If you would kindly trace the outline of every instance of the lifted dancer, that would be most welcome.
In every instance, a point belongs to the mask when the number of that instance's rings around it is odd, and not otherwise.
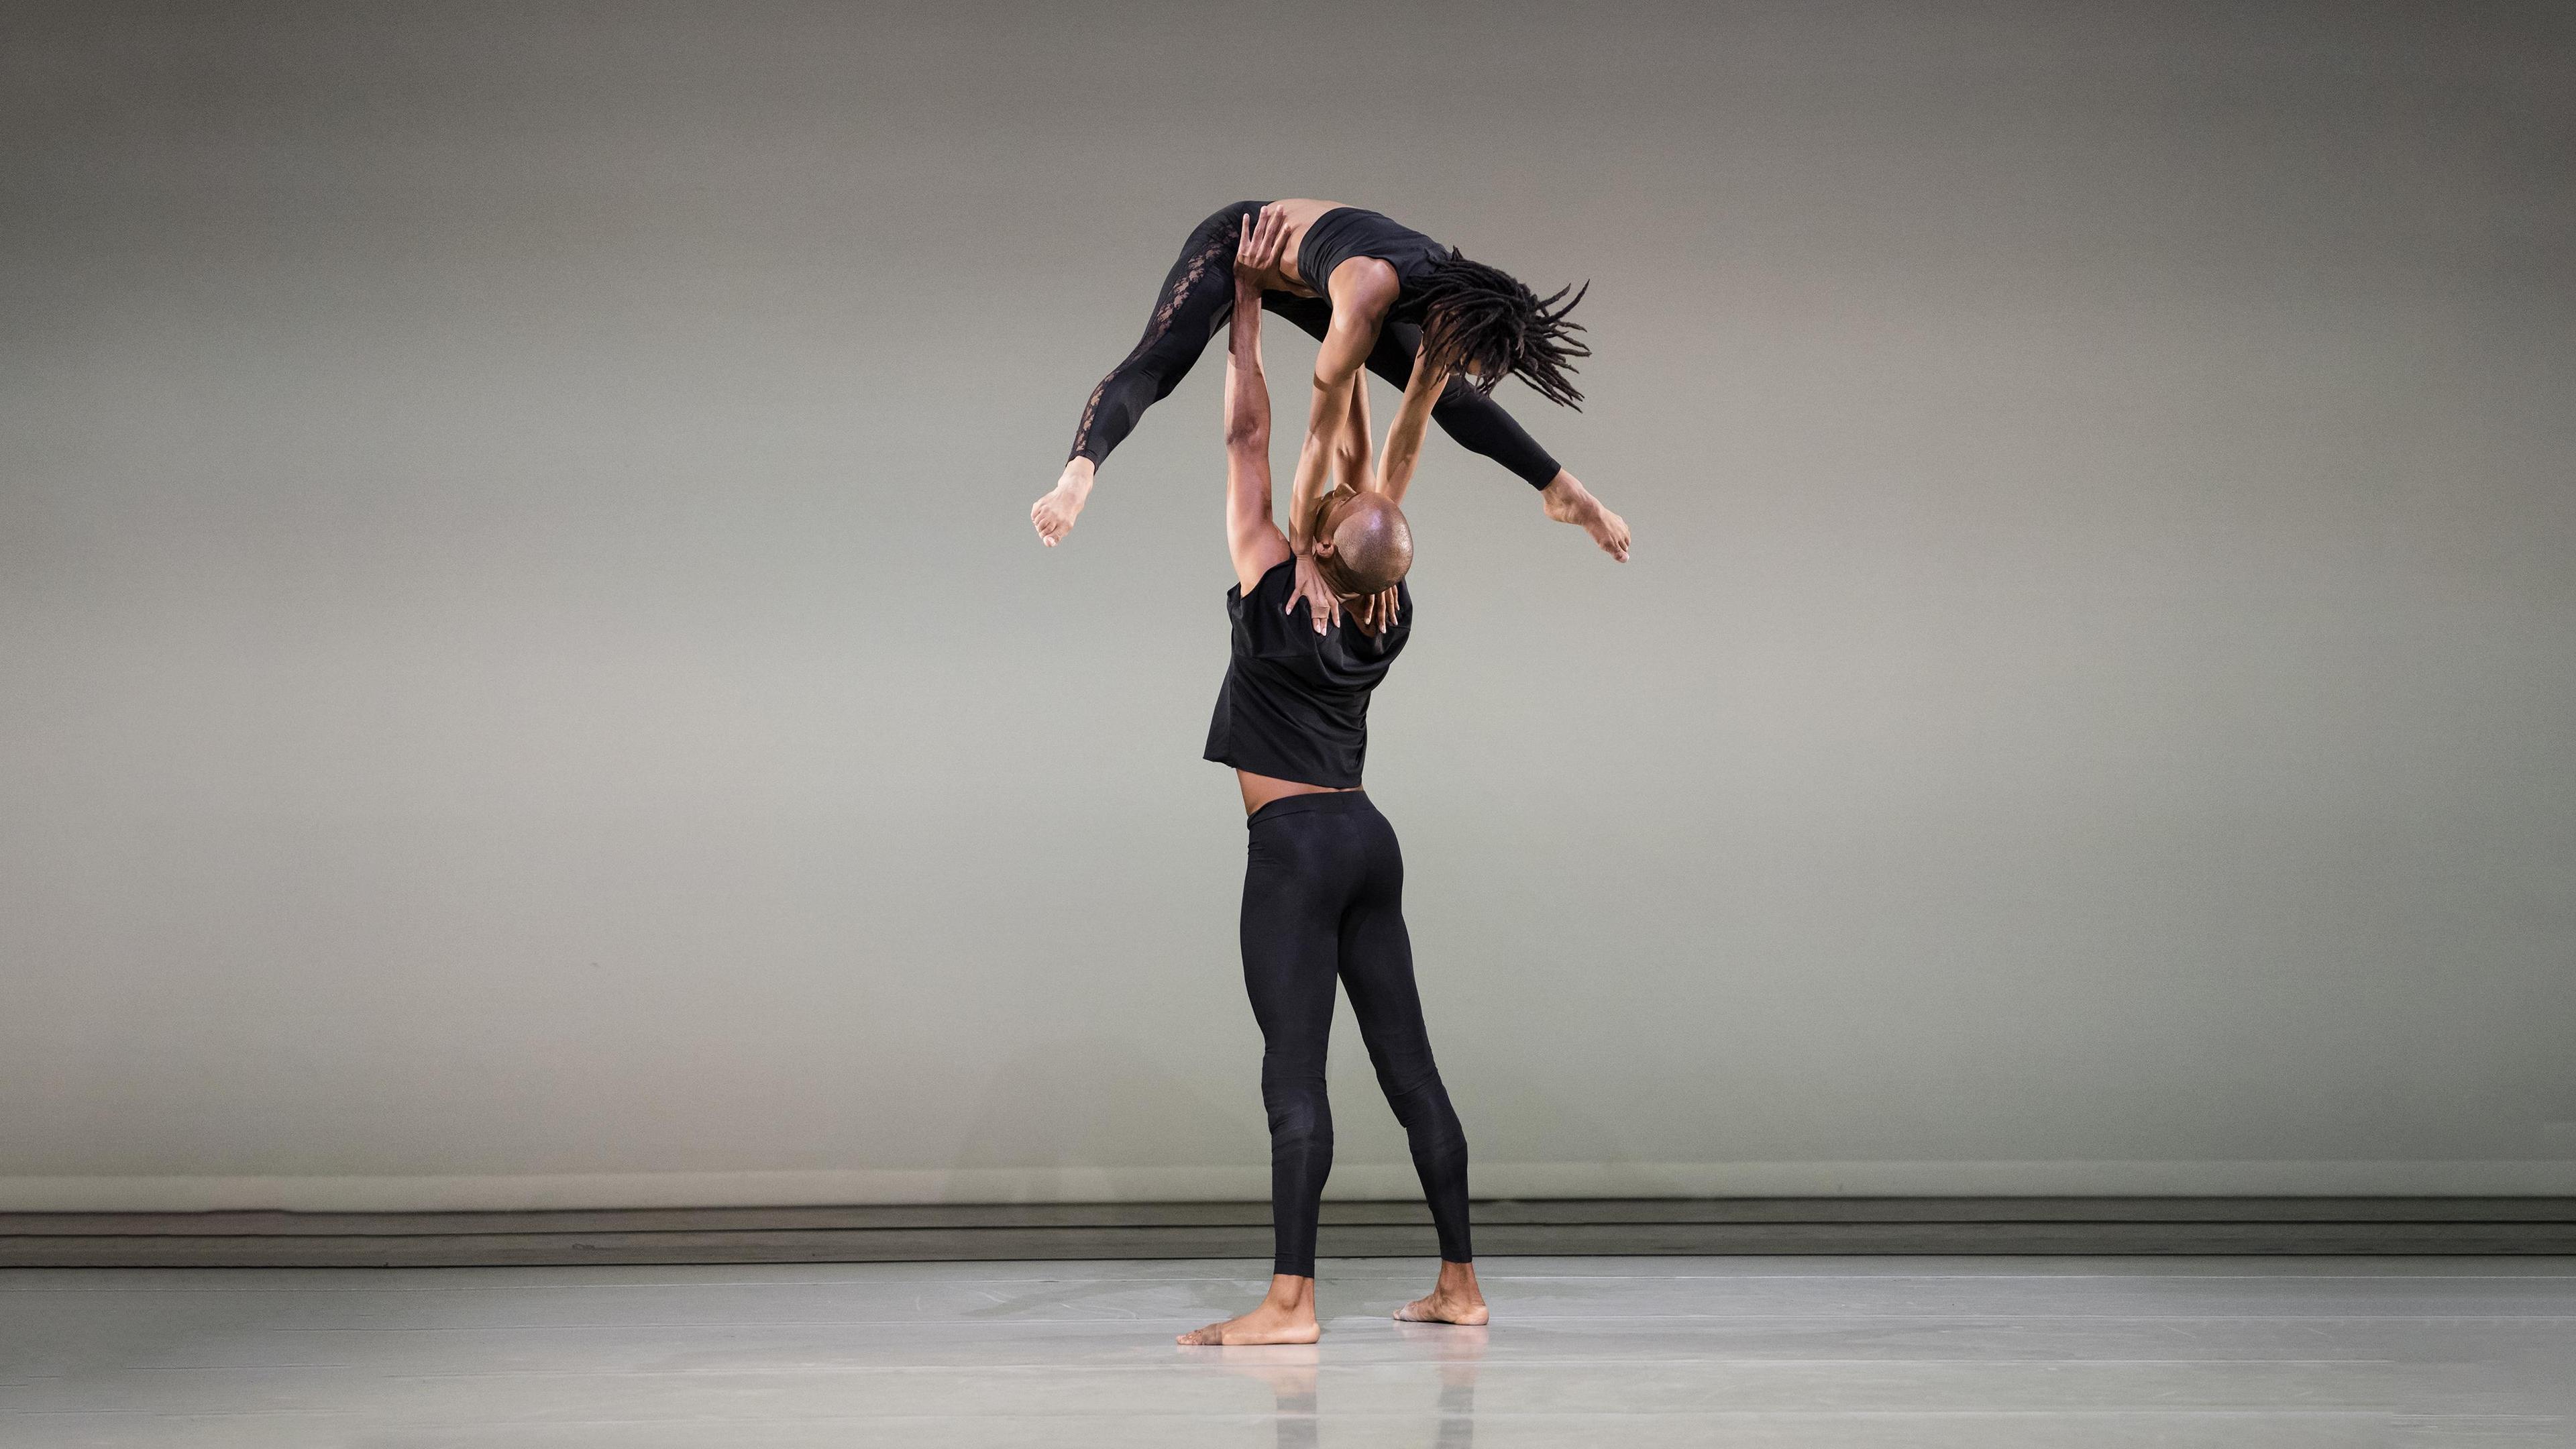
[[[1589,354],[1566,315],[1583,294],[1541,296],[1505,272],[1476,262],[1378,213],[1311,199],[1237,203],[1210,216],[1193,231],[1166,280],[1141,341],[1090,395],[1059,483],[1032,507],[1032,524],[1050,547],[1070,531],[1088,496],[1098,467],[1147,409],[1177,386],[1226,319],[1240,280],[1249,279],[1260,302],[1321,340],[1309,446],[1341,447],[1364,459],[1368,443],[1362,365],[1404,389],[1424,348],[1449,376],[1430,414],[1461,445],[1498,461],[1539,490],[1547,517],[1583,527],[1604,551],[1625,562],[1630,530],[1488,396],[1505,374],[1516,374],[1549,400],[1572,407],[1582,400],[1568,374],[1573,361]],[[1259,220],[1259,245],[1237,249],[1244,220]]]
[[[1239,584],[1228,593],[1233,655],[1213,718],[1205,758],[1234,766],[1248,819],[1248,859],[1239,931],[1246,987],[1265,1039],[1261,1082],[1273,1147],[1274,1276],[1264,1301],[1245,1315],[1179,1336],[1182,1344],[1311,1343],[1320,1335],[1313,1301],[1317,1222],[1334,1143],[1324,1068],[1337,981],[1347,992],[1381,1085],[1404,1128],[1435,1221],[1442,1262],[1433,1292],[1397,1311],[1399,1320],[1478,1324],[1488,1321],[1470,1253],[1466,1140],[1436,1067],[1424,1026],[1401,909],[1402,861],[1394,831],[1361,790],[1369,697],[1409,637],[1411,537],[1400,508],[1443,377],[1427,360],[1413,371],[1376,477],[1323,492],[1323,468],[1301,468],[1291,502],[1295,543],[1271,519],[1268,394],[1260,366],[1258,286],[1245,268],[1236,275],[1225,396],[1229,545]],[[1335,622],[1320,632],[1289,616],[1296,565],[1308,559],[1335,599]],[[1255,232],[1248,216],[1239,224],[1238,245],[1251,258]]]

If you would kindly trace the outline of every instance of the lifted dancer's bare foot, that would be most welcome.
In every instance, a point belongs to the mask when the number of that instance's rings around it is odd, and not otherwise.
[[[1067,464],[1056,486],[1032,506],[1031,521],[1044,545],[1052,547],[1071,530],[1093,484],[1095,466],[1089,459],[1075,458]]]
[[[1630,532],[1623,519],[1606,508],[1569,472],[1561,470],[1541,491],[1543,510],[1551,520],[1582,526],[1599,547],[1619,562],[1627,561],[1630,548]]]
[[[1472,1264],[1443,1261],[1433,1293],[1397,1309],[1392,1316],[1399,1321],[1481,1326],[1489,1322],[1489,1312],[1480,1290]]]
[[[1320,1338],[1320,1327],[1313,1308],[1314,1279],[1274,1274],[1269,1293],[1258,1307],[1243,1315],[1176,1336],[1176,1343],[1189,1346],[1276,1344],[1313,1344]]]

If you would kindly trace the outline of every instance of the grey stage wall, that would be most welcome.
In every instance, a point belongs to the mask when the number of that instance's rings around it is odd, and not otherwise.
[[[0,1209],[348,1209],[1255,1197],[1266,1179],[1253,1032],[1232,955],[1241,830],[1229,780],[1195,758],[1224,651],[1215,367],[1194,374],[1115,459],[1070,544],[1043,552],[1025,526],[1094,379],[1131,344],[1183,232],[1234,198],[1306,193],[1382,207],[1542,284],[1591,279],[1585,411],[1505,399],[1638,529],[1625,569],[1541,518],[1524,487],[1438,440],[1417,491],[1419,637],[1377,706],[1371,785],[1407,842],[1411,917],[1436,1037],[1490,1194],[2576,1193],[2576,436],[2576,109],[2563,11],[2477,6],[1302,7],[1278,19],[1202,6],[81,6],[8,8],[0,123]],[[1396,1197],[1411,1177],[1349,1033],[1336,1063],[1343,1192]],[[1292,418],[1309,348],[1271,346]]]

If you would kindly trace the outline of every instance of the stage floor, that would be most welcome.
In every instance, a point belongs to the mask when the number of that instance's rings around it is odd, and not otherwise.
[[[1483,1331],[1391,1324],[1386,1312],[1427,1285],[1429,1264],[1337,1259],[1323,1265],[1324,1343],[1312,1349],[1179,1350],[1171,1334],[1247,1306],[1266,1278],[1266,1263],[1182,1261],[463,1269],[16,1270],[0,1273],[0,1442],[21,1449],[85,1446],[702,1449],[851,1446],[1481,1446],[2104,1446],[2568,1445],[2576,1442],[2576,1260],[2569,1259],[1493,1258],[1481,1265],[1496,1323]]]

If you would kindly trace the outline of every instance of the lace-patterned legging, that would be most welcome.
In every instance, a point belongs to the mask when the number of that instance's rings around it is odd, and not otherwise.
[[[1070,456],[1101,462],[1124,439],[1147,408],[1168,395],[1184,379],[1210,341],[1229,323],[1233,296],[1232,264],[1242,215],[1260,210],[1261,202],[1247,200],[1207,217],[1193,232],[1165,282],[1140,343],[1099,384],[1085,406]],[[1544,488],[1560,466],[1509,414],[1478,388],[1454,377],[1433,409],[1432,418],[1460,445],[1495,460],[1536,488]],[[1389,321],[1382,328],[1366,367],[1399,389],[1409,382],[1421,334],[1417,324]],[[1331,306],[1328,300],[1266,291],[1263,308],[1321,339],[1329,326]]]

